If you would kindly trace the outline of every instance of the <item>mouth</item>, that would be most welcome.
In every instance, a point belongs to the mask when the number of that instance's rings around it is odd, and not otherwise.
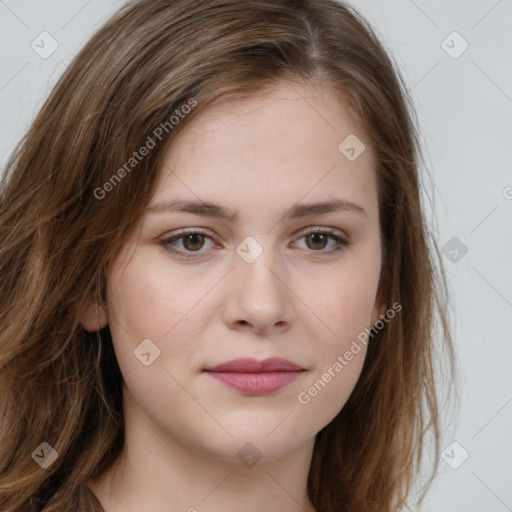
[[[261,361],[254,359],[245,358],[234,360],[203,370],[212,378],[231,388],[235,389],[245,394],[254,396],[268,394],[280,390],[301,376],[306,370],[294,363],[285,359],[279,358],[272,358]]]

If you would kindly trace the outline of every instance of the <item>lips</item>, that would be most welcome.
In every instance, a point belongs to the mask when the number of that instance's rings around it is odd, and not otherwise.
[[[204,370],[209,376],[227,386],[248,395],[262,395],[271,393],[279,390],[292,382],[302,375],[305,370],[298,365],[288,360],[280,358],[271,358],[261,361],[249,358],[232,360]]]
[[[281,358],[270,358],[260,361],[250,358],[243,358],[226,362],[210,368],[205,369],[205,371],[220,372],[254,373],[282,372],[291,371],[301,371],[304,369],[296,364],[288,360]]]

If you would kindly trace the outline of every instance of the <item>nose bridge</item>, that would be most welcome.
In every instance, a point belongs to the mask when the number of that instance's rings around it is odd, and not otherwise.
[[[291,309],[289,293],[284,283],[286,279],[282,276],[283,268],[276,259],[273,244],[273,236],[258,236],[258,240],[253,237],[247,237],[237,246],[233,269],[230,279],[229,303],[226,308],[228,314],[225,320],[231,323],[250,323],[257,331],[263,331],[283,322],[289,322]]]
[[[251,286],[253,291],[268,291],[267,288],[279,288],[280,284],[279,280],[275,277],[276,258],[271,234],[258,236],[258,240],[252,236],[248,236],[237,246],[236,251],[238,256],[236,260],[235,268],[237,276],[241,283],[246,283]]]

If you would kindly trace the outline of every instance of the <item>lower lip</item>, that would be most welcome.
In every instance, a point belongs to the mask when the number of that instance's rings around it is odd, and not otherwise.
[[[216,379],[228,386],[250,395],[261,395],[271,393],[281,389],[295,380],[304,372],[300,371],[290,371],[282,372],[253,373],[217,372],[207,372],[211,377]]]

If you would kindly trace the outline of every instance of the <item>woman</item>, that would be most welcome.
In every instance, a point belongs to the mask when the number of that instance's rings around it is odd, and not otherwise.
[[[0,222],[2,434],[0,450],[0,506],[10,511],[224,510],[397,511],[407,503],[430,430],[437,468],[440,446],[434,328],[437,312],[451,375],[454,370],[453,349],[445,310],[444,273],[435,271],[436,244],[430,245],[419,189],[419,145],[402,79],[369,25],[352,7],[332,0],[215,0],[141,0],[126,5],[96,33],[67,69],[9,162],[2,181]]]

